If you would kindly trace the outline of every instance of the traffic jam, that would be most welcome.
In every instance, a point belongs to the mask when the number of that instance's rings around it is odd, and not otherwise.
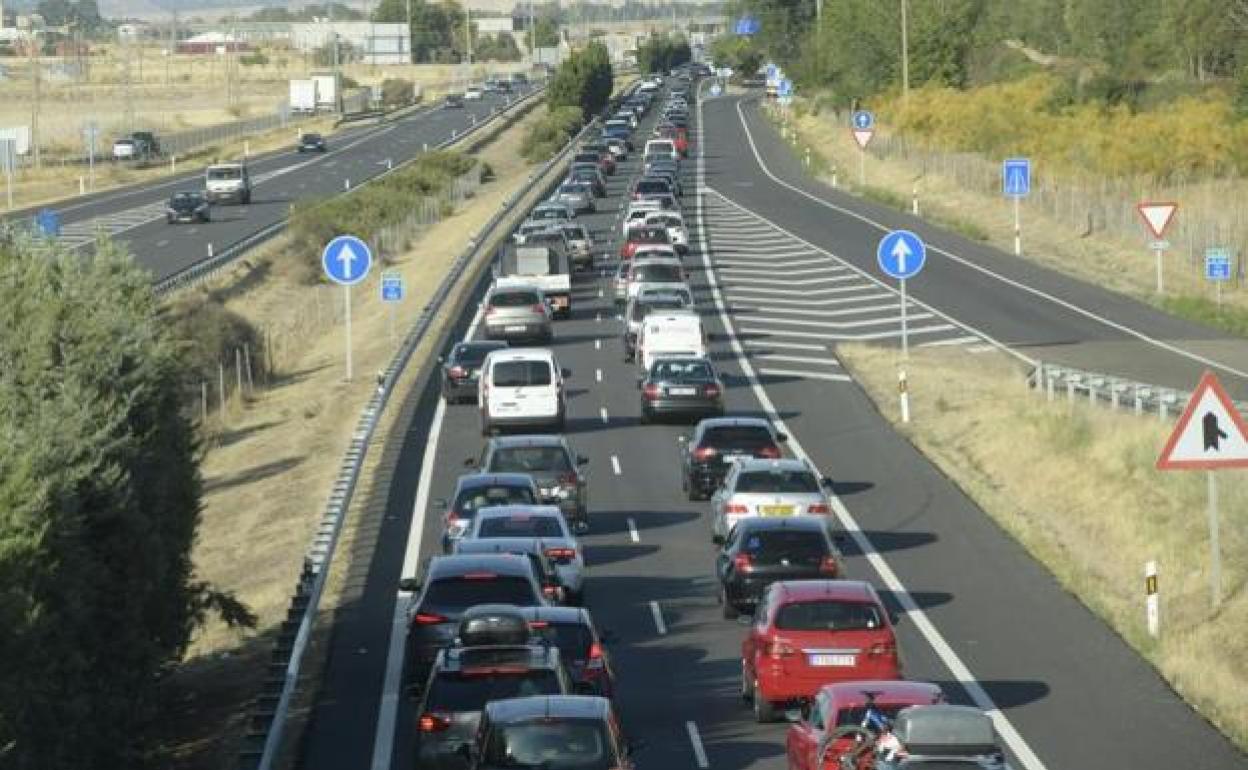
[[[497,257],[491,283],[466,334],[440,358],[442,399],[459,441],[477,444],[452,483],[435,490],[425,512],[441,531],[432,553],[401,587],[408,599],[403,657],[403,692],[409,704],[398,725],[417,768],[584,770],[708,766],[700,738],[690,729],[693,748],[682,765],[650,755],[652,736],[629,726],[639,720],[619,707],[630,680],[612,657],[625,643],[594,617],[613,608],[595,605],[595,553],[582,541],[602,531],[592,494],[622,473],[614,453],[610,465],[578,452],[592,434],[626,419],[629,426],[678,425],[679,498],[698,504],[722,635],[740,639],[740,712],[759,723],[787,723],[787,733],[776,732],[790,770],[862,770],[921,767],[1006,768],[1005,754],[991,718],[980,709],[950,704],[938,684],[906,680],[905,658],[894,629],[899,619],[871,582],[848,575],[840,549],[833,482],[811,463],[786,450],[787,436],[766,418],[732,409],[721,337],[706,326],[715,313],[701,271],[709,269],[695,187],[697,98],[705,67],[692,63],[634,84],[572,151],[564,180],[532,211]],[[573,372],[560,357],[575,340],[568,318],[606,330],[591,343],[616,359],[607,379],[627,378],[636,413],[593,420],[570,414],[569,403],[605,373]],[[658,605],[651,603],[656,624],[664,626]],[[480,429],[464,437],[466,420]]]

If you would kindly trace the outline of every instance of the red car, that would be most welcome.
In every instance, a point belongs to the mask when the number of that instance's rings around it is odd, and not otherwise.
[[[909,706],[938,704],[944,701],[943,693],[937,685],[922,682],[877,680],[844,682],[822,686],[805,710],[801,720],[789,727],[786,740],[787,770],[841,770],[840,760],[850,752],[859,751],[861,760],[869,764],[869,746],[859,743],[854,734],[835,735],[840,728],[851,728],[862,723],[869,699],[873,698],[875,709],[889,719],[894,719],[898,711]],[[818,754],[823,751],[822,763]]]
[[[627,239],[620,249],[619,255],[622,260],[631,260],[638,246],[646,244],[671,245],[671,240],[666,227],[658,226],[643,226],[630,227]]]
[[[752,701],[757,722],[775,721],[784,705],[811,698],[825,684],[843,681],[901,679],[901,666],[891,617],[873,588],[867,582],[846,580],[807,580],[773,582],[757,605],[754,621],[742,645],[742,696]]]
[[[686,130],[675,127],[665,127],[660,130],[660,137],[671,140],[682,157],[687,157],[689,146]]]

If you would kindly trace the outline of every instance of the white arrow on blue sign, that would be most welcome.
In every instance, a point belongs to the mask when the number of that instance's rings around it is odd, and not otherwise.
[[[897,230],[889,233],[881,239],[877,248],[877,261],[881,269],[887,275],[900,281],[912,277],[920,272],[924,266],[926,257],[926,247],[922,240],[912,232],[904,230]]]
[[[874,126],[875,119],[872,112],[864,110],[859,110],[854,113],[852,119],[854,128],[861,131],[871,130]]]
[[[335,238],[326,245],[323,251],[322,262],[325,273],[330,280],[341,285],[350,286],[360,282],[365,278],[371,268],[372,254],[367,244],[359,238],[351,235],[343,235]]]
[[[1003,161],[1002,174],[1003,191],[1005,196],[1019,198],[1028,196],[1030,192],[1030,182],[1031,164],[1029,158],[1011,158]]]

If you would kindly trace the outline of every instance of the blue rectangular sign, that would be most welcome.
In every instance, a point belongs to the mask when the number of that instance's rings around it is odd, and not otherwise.
[[[392,276],[388,275],[382,277],[381,286],[381,298],[383,302],[398,302],[402,300],[404,292],[403,280],[401,276]]]
[[[1231,277],[1231,258],[1228,250],[1221,248],[1208,248],[1205,255],[1205,278],[1210,281],[1229,281]]]
[[[1030,177],[1031,167],[1030,160],[1026,158],[1013,158],[1003,161],[1002,174],[1003,192],[1005,196],[1019,198],[1028,196],[1030,192]]]

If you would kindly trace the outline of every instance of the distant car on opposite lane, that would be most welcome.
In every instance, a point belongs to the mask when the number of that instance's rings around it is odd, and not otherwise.
[[[327,152],[327,145],[323,136],[318,133],[307,133],[301,135],[299,141],[297,149],[299,153],[310,152]]]

